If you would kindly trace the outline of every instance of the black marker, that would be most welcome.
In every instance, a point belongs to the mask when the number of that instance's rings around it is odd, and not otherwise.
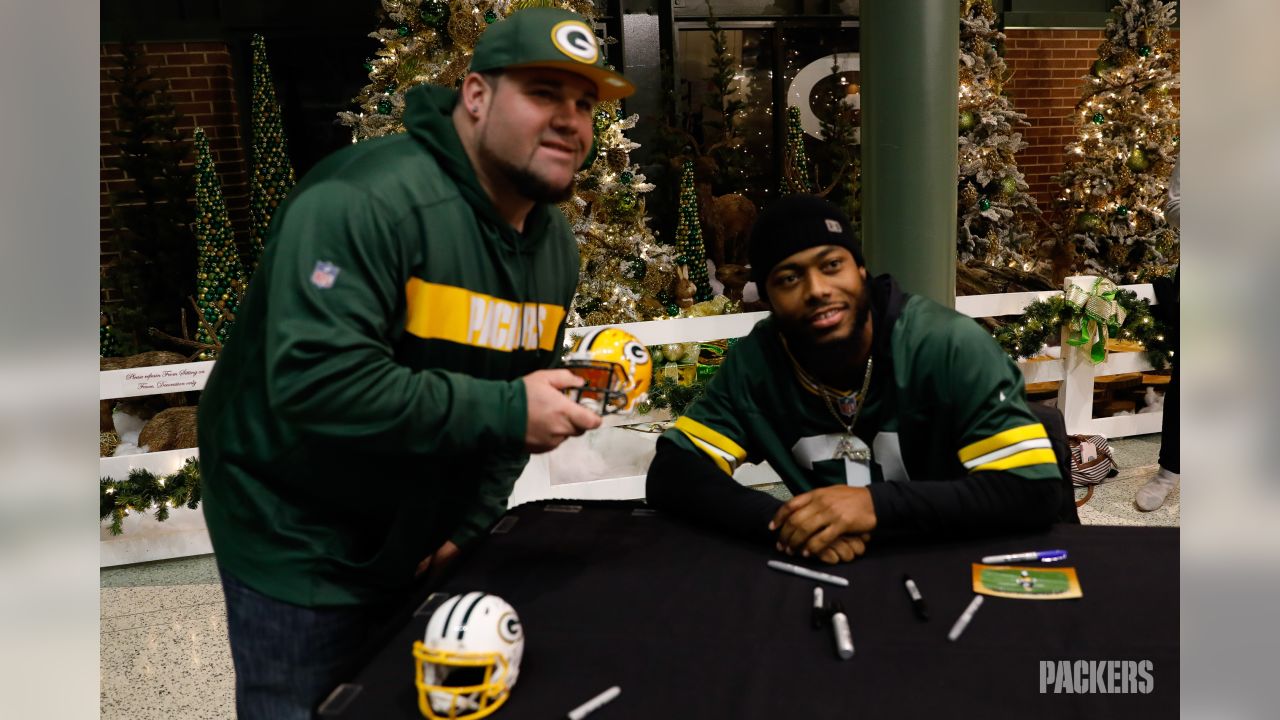
[[[918,618],[924,621],[929,620],[927,608],[924,599],[915,582],[909,575],[905,574],[903,576],[904,584],[912,602],[914,611]]]

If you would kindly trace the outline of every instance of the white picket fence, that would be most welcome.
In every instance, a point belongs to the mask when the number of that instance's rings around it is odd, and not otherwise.
[[[514,488],[508,506],[550,498],[595,499],[631,499],[644,497],[645,470],[658,434],[642,431],[655,422],[670,419],[666,410],[648,416],[607,418],[604,428],[566,442],[555,451],[533,456]],[[1063,343],[1062,359],[1018,363],[1028,383],[1061,381],[1058,402],[1070,433],[1100,434],[1110,438],[1160,432],[1161,412],[1106,418],[1091,418],[1094,377],[1152,370],[1143,353],[1112,353],[1104,363],[1093,365],[1086,352]],[[112,537],[103,522],[100,563],[109,566],[212,552],[201,511],[176,508],[165,523],[156,522],[149,514],[130,513],[124,520],[124,534]],[[203,389],[213,361],[104,372],[100,373],[100,400]],[[766,312],[709,317],[650,321],[621,325],[648,346],[746,336]],[[172,473],[199,452],[195,448],[100,459],[100,475],[122,479],[135,467],[158,473]],[[956,310],[973,318],[1022,314],[1028,304],[1058,294],[1054,292],[1024,293],[956,297]],[[748,486],[779,481],[767,464],[740,467],[734,478]],[[1151,285],[1123,286],[1154,303]],[[1094,278],[1074,277],[1067,280],[1090,289]],[[593,328],[574,328],[571,333],[584,334]]]

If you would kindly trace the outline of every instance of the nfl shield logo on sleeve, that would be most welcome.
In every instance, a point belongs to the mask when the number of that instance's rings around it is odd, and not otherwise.
[[[332,288],[341,269],[329,262],[323,261],[317,261],[310,278],[312,284],[321,289],[327,289]]]

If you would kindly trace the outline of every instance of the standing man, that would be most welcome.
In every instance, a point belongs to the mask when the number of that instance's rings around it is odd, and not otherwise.
[[[554,203],[567,199],[592,142],[594,104],[630,95],[634,86],[604,65],[595,34],[581,16],[545,8],[519,11],[488,29],[475,47],[472,66],[459,91],[422,85],[406,93],[405,133],[364,142],[339,151],[315,167],[284,205],[272,224],[267,249],[239,316],[236,335],[223,351],[201,400],[199,422],[206,519],[223,580],[237,687],[237,713],[242,720],[308,718],[345,673],[362,641],[403,601],[417,573],[443,563],[499,516],[529,453],[543,452],[600,424],[599,417],[562,394],[583,382],[565,369],[548,370],[560,356],[566,312],[576,288],[579,264],[575,238]]]
[[[752,276],[773,313],[737,344],[703,394],[661,439],[647,478],[647,500],[660,509],[738,535],[775,545],[780,552],[845,563],[862,554],[871,535],[940,536],[1038,526],[1075,517],[1074,506],[1044,426],[1027,406],[1022,375],[997,344],[975,321],[920,296],[906,294],[888,274],[870,279],[846,217],[833,204],[811,195],[795,195],[779,200],[760,214],[749,241]],[[796,497],[785,503],[736,483],[731,474],[740,464],[767,460]]]

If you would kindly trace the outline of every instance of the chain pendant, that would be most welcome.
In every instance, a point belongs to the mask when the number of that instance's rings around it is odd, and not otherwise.
[[[868,462],[870,459],[870,453],[868,449],[855,447],[853,435],[845,434],[840,439],[836,448],[832,459],[842,459],[857,462]]]

